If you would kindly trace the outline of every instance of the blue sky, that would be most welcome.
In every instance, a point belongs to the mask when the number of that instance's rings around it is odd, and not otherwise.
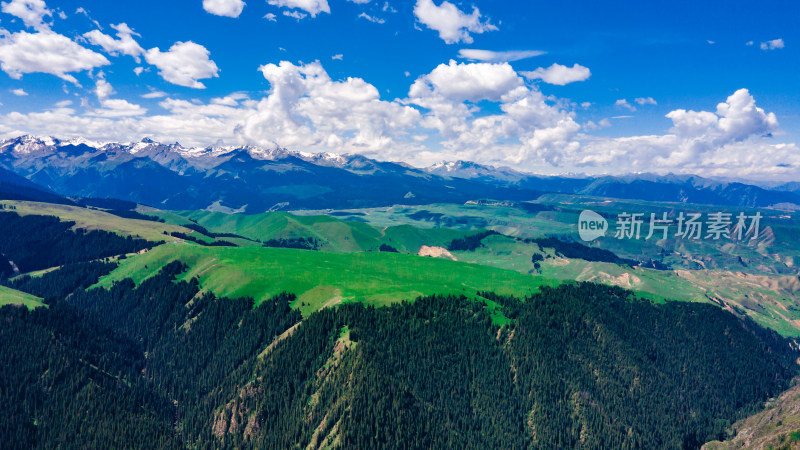
[[[445,1],[259,0],[242,0],[142,1],[137,2],[12,0],[0,2],[0,136],[29,133],[125,142],[147,136],[188,145],[253,144],[316,152],[362,153],[379,159],[404,160],[421,166],[442,160],[465,159],[545,173],[691,172],[705,175],[790,180],[800,180],[800,152],[797,147],[800,104],[798,33],[793,22],[800,12],[797,2],[575,2]]]

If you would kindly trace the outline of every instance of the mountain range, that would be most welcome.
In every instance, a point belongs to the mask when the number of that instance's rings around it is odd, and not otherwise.
[[[499,168],[463,161],[441,163],[422,169],[404,163],[379,161],[359,155],[317,154],[247,146],[184,147],[177,143],[165,144],[146,139],[136,143],[97,143],[82,139],[63,140],[47,137],[22,136],[0,142],[0,186],[16,186],[17,194],[31,196],[31,190],[47,196],[116,198],[166,209],[204,209],[253,213],[282,209],[337,209],[387,206],[396,204],[462,203],[473,199],[492,199],[518,201],[533,200],[545,192],[645,200],[747,207],[800,206],[800,187],[797,182],[769,188],[736,182],[723,182],[695,176],[646,174],[595,177],[534,175],[507,168]]]

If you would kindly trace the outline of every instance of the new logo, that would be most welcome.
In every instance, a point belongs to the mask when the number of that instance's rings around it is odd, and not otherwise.
[[[588,242],[598,238],[604,236],[608,228],[608,223],[605,218],[593,211],[589,210],[583,210],[579,216],[578,227],[579,235],[582,240]]]

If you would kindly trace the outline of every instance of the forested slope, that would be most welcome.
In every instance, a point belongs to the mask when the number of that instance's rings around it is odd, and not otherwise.
[[[13,306],[0,309],[0,377],[0,402],[9,407],[0,419],[0,430],[7,448],[47,448],[63,441],[71,448],[127,446],[143,448],[196,447],[321,448],[697,448],[705,441],[725,437],[726,427],[784,389],[796,372],[796,354],[782,337],[710,305],[679,303],[654,304],[634,298],[622,289],[592,284],[577,284],[545,289],[525,300],[484,294],[502,305],[512,322],[501,328],[493,324],[484,304],[465,297],[438,296],[377,308],[355,303],[324,309],[305,319],[289,307],[293,294],[279,295],[254,307],[252,299],[228,299],[200,294],[196,280],[174,281],[186,266],[175,261],[136,287],[129,279],[106,289],[81,289],[106,268],[94,266],[92,275],[76,284],[74,275],[61,278],[78,290],[64,297],[69,287],[57,287],[58,271],[34,286],[50,305],[30,312]]]

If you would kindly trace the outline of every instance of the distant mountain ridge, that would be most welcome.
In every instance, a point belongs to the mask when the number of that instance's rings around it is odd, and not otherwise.
[[[404,163],[379,161],[355,154],[311,153],[247,146],[184,147],[177,143],[163,144],[146,138],[136,143],[97,143],[83,139],[61,140],[50,137],[22,136],[0,142],[0,166],[40,186],[40,190],[67,197],[117,198],[167,209],[206,209],[227,212],[237,211],[251,213],[280,209],[334,209],[388,206],[396,204],[461,203],[469,200],[488,199],[519,201],[533,200],[544,192],[669,202],[694,203],[744,207],[767,207],[775,205],[800,205],[800,192],[792,182],[772,189],[742,183],[717,181],[690,175],[661,175],[645,174],[594,177],[534,175],[506,167],[498,168],[467,161],[444,162],[420,170]],[[10,177],[0,175],[0,182]]]
[[[376,161],[359,155],[311,154],[276,148],[270,149],[248,146],[189,148],[176,144],[164,144],[145,139],[137,143],[95,143],[81,139],[75,140],[23,136],[0,142],[0,166],[64,196],[77,197],[112,197],[169,209],[205,209],[254,213],[280,208],[303,209],[350,208],[385,206],[396,204],[460,203],[477,198],[500,198],[519,201],[536,199],[540,193],[526,189],[502,186],[458,178],[446,179],[400,163]]]
[[[787,183],[770,189],[740,182],[718,181],[694,175],[669,174],[665,175],[649,174],[635,174],[616,176],[545,176],[526,173],[506,167],[497,168],[466,161],[455,161],[436,164],[424,169],[429,173],[445,177],[471,179],[502,186],[548,192],[652,201],[691,203],[746,207],[766,207],[781,204],[789,204],[800,205],[800,183]]]

